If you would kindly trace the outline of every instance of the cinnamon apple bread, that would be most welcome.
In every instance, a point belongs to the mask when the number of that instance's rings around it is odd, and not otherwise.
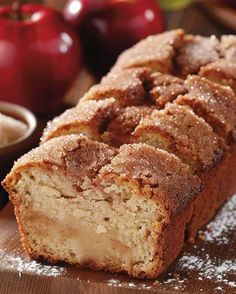
[[[236,132],[236,98],[235,94],[236,74],[235,68],[236,36],[223,36],[220,41],[215,37],[206,37],[187,35],[181,30],[175,30],[147,38],[121,54],[111,71],[101,80],[100,84],[93,86],[80,100],[76,106],[49,122],[42,136],[41,145],[18,160],[3,182],[13,204],[21,235],[23,245],[27,254],[33,258],[55,262],[64,261],[77,266],[116,272],[125,272],[134,277],[147,278],[157,277],[171,264],[181,251],[184,242],[193,241],[197,231],[213,217],[219,208],[236,190]]]

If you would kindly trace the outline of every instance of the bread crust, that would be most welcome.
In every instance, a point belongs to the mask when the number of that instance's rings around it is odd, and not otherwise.
[[[204,119],[213,129],[215,133],[224,138],[226,142],[230,142],[232,135],[232,133],[236,126],[236,118],[235,114],[236,104],[236,98],[231,88],[222,86],[218,84],[212,82],[204,78],[197,76],[189,76],[185,81],[185,86],[188,90],[187,94],[183,96],[181,95],[176,99],[175,103],[179,105],[184,105],[190,107],[196,114]]]
[[[201,68],[200,72],[199,70],[199,75],[213,81],[223,85],[231,87],[234,92],[236,92],[236,79],[235,81],[236,73],[236,64],[226,59],[220,59]]]
[[[120,69],[142,67],[147,67],[154,71],[158,71],[164,73],[172,73],[174,65],[173,64],[173,59],[175,55],[175,50],[181,45],[184,34],[183,30],[179,29],[167,32],[162,34],[151,36],[139,42],[134,46],[130,49],[128,49],[121,54],[112,70],[115,71]]]
[[[201,181],[203,186],[203,190],[198,194],[193,203],[193,214],[189,223],[187,227],[187,235],[186,237],[189,242],[193,242],[198,230],[212,219],[218,210],[225,202],[229,197],[231,197],[236,190],[236,183],[235,179],[236,169],[236,144],[234,143],[219,164],[214,167],[201,175]]]
[[[222,155],[225,149],[227,148],[224,144],[223,140],[216,135],[208,124],[186,107],[168,103],[163,111],[153,111],[151,115],[144,118],[136,128],[133,134],[134,140],[150,143],[157,147],[168,150],[170,152],[180,157],[182,161],[190,165],[193,171],[198,173],[205,169],[210,167],[215,164]]]
[[[215,36],[209,37],[211,38],[206,37],[189,35],[185,35],[183,39],[183,43],[179,50],[177,61],[179,68],[181,76],[186,76],[189,74],[197,74],[201,67],[212,62],[213,62],[219,58],[220,43]]]
[[[118,70],[110,73],[102,79],[100,84],[95,85],[82,97],[81,101],[92,100],[100,100],[105,99],[109,97],[114,97],[118,107],[141,105],[145,104],[146,96],[145,90],[143,84],[148,77],[150,70],[144,67],[136,68],[122,70]]]
[[[59,137],[48,141],[40,146],[32,150],[17,160],[12,169],[3,182],[3,186],[8,189],[10,195],[11,197],[11,191],[9,191],[18,179],[18,175],[19,173],[32,167],[36,167],[46,166],[48,169],[63,170],[72,175],[76,174],[77,181],[83,181],[84,177],[93,178],[98,172],[102,166],[110,162],[113,156],[117,153],[116,149],[102,143],[88,139],[85,135],[71,135],[63,136],[63,140]]]
[[[47,126],[45,129],[41,138],[41,143],[45,142],[55,137],[72,133],[84,134],[89,138],[96,140],[100,139],[101,132],[104,127],[109,119],[116,113],[115,106],[115,102],[114,98],[109,98],[104,100],[98,101],[92,101],[90,100],[82,102],[76,107],[67,110],[61,115],[48,122]]]

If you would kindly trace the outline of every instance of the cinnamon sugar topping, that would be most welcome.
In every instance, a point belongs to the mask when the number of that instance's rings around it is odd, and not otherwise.
[[[219,47],[220,43],[215,36],[211,36],[210,38],[199,36],[186,35],[184,39],[183,45],[181,47],[177,56],[177,62],[182,76],[186,76],[188,74],[193,74],[198,72],[201,66],[205,65],[218,59],[219,59]]]

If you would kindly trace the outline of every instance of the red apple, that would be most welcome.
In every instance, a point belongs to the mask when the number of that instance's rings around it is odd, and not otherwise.
[[[78,37],[64,20],[60,13],[41,5],[31,4],[24,4],[15,9],[12,6],[0,7],[0,14],[0,100],[18,103],[30,109],[39,115],[56,111],[62,103],[64,95],[76,77],[80,68],[81,60],[81,47]]]
[[[143,38],[149,35],[159,33],[164,30],[164,16],[158,5],[156,0],[74,0],[70,0],[65,7],[63,13],[65,19],[75,26],[83,41],[86,49],[86,58],[92,68],[99,71],[103,75],[115,61],[119,53],[131,46]]]

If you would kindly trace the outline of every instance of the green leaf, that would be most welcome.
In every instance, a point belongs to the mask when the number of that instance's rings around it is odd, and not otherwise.
[[[160,5],[163,8],[161,9],[168,10],[177,10],[185,8],[187,6],[192,3],[196,1],[197,0],[160,0],[158,1]]]

